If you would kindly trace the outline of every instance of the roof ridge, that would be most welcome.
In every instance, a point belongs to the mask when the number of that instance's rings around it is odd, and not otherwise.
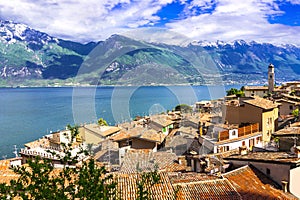
[[[227,177],[223,177],[232,173],[234,173],[245,168],[246,170],[246,168],[250,168],[251,169],[249,165],[245,165],[245,166],[240,167],[236,169],[230,171],[223,174],[222,175],[223,178],[225,178]]]
[[[189,182],[185,182],[173,183],[173,185],[185,185],[196,184],[203,183],[216,182],[225,181],[229,182],[230,181],[226,178],[218,178],[220,179],[207,180],[195,181]]]

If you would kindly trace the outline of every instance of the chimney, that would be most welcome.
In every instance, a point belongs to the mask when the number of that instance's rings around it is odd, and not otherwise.
[[[281,181],[282,185],[282,189],[285,193],[288,192],[288,182],[283,180]]]

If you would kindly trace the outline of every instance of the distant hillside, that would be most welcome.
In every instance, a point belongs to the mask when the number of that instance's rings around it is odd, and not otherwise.
[[[157,84],[217,84],[221,83],[230,84],[243,84],[248,83],[265,84],[267,67],[271,63],[275,64],[276,81],[280,82],[300,79],[300,48],[292,45],[275,46],[271,44],[262,44],[254,42],[247,43],[241,40],[230,43],[219,42],[211,43],[201,41],[192,43],[186,46],[181,46],[149,43],[132,39],[115,34],[103,42],[82,44],[75,42],[62,40],[32,29],[24,25],[0,20],[0,86],[13,86],[22,85],[37,86],[57,85],[90,84],[144,85]]]

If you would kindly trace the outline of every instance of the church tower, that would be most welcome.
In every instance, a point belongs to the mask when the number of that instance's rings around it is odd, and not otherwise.
[[[273,93],[274,91],[275,78],[274,75],[275,75],[274,72],[274,66],[275,65],[271,64],[268,66],[268,91],[269,93]]]

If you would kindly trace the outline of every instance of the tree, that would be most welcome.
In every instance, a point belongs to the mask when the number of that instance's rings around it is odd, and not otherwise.
[[[78,126],[72,126],[68,125],[67,127],[71,132],[71,142],[67,144],[63,144],[63,151],[65,155],[59,158],[63,164],[63,169],[55,169],[51,160],[43,159],[38,156],[31,160],[28,160],[27,166],[23,166],[14,168],[16,174],[20,175],[17,180],[11,180],[9,185],[4,184],[0,184],[0,199],[4,200],[17,198],[18,199],[46,200],[50,199],[65,200],[73,199],[94,200],[114,200],[119,199],[118,182],[112,174],[108,174],[104,166],[100,166],[92,159],[82,162],[81,166],[74,167],[75,162],[78,158],[78,156],[72,156],[70,152],[72,149],[72,142],[78,133]],[[151,194],[150,190],[153,185],[159,183],[160,177],[156,169],[155,171],[145,172],[140,172],[136,181],[137,187],[137,200],[146,200],[151,199]],[[83,153],[89,153],[83,149]],[[54,153],[53,153],[53,155],[60,156]]]
[[[138,173],[139,171],[139,176],[136,181],[137,189],[137,200],[151,200],[151,189],[154,185],[159,183],[161,179],[161,178],[157,171],[158,167],[156,164],[155,167],[154,171],[146,172],[141,172],[138,165],[137,167]]]
[[[231,88],[231,89],[226,91],[227,95],[227,96],[232,95],[237,95],[235,96],[240,97],[244,96],[244,89],[245,88],[241,87],[241,90],[239,90],[235,88]]]
[[[68,128],[71,132],[71,142],[67,144],[62,144],[64,154],[59,158],[63,165],[63,169],[55,169],[51,160],[43,159],[38,156],[31,160],[28,160],[27,166],[23,166],[14,168],[14,172],[21,176],[16,180],[12,180],[9,185],[0,184],[0,199],[12,199],[15,197],[26,199],[42,200],[55,199],[65,200],[78,198],[79,199],[117,199],[117,194],[116,192],[117,184],[111,175],[107,175],[107,172],[104,167],[96,165],[94,160],[91,159],[82,163],[82,167],[74,167],[75,162],[78,162],[78,155],[72,156],[70,151],[72,150],[72,142],[78,133],[78,127],[68,125]],[[79,153],[88,153],[84,149]],[[58,156],[55,152],[53,152],[53,155]]]
[[[297,107],[296,109],[292,111],[292,115],[295,117],[298,117],[299,115],[299,109]]]
[[[180,104],[175,107],[175,111],[180,111],[184,113],[187,113],[192,112],[192,107],[186,104]]]
[[[97,122],[99,126],[108,126],[108,123],[106,122],[107,121],[102,118],[99,118]]]

